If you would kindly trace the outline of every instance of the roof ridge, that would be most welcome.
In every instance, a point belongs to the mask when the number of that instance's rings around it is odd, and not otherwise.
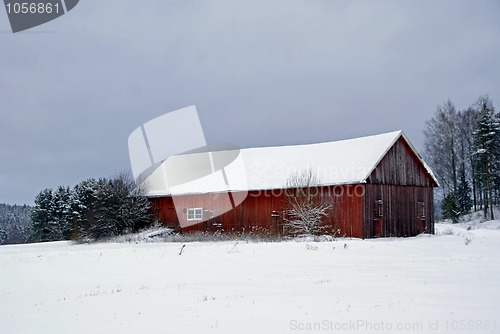
[[[399,133],[397,134],[404,132],[401,130],[395,130],[397,131],[393,131],[382,133],[376,134],[363,136],[361,137],[356,137],[345,139],[341,139],[337,140],[320,142],[300,144],[281,145],[271,146],[265,146],[253,147],[241,148],[240,150],[262,149],[277,148],[297,147],[304,146],[308,146],[325,144],[345,142],[349,141],[365,139],[372,137],[375,137]]]

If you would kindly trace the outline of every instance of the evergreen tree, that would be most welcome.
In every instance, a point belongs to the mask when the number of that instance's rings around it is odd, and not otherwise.
[[[119,197],[124,195],[115,187],[117,183],[112,180],[100,179],[98,183],[99,184],[97,194],[96,194],[98,205],[96,209],[95,221],[90,226],[90,234],[92,238],[96,240],[118,235],[120,232],[120,201]]]
[[[59,186],[57,190],[53,194],[52,200],[53,212],[53,227],[51,228],[52,232],[52,240],[68,240],[70,235],[71,227],[72,213],[70,200],[71,196],[71,190],[67,187]]]
[[[472,207],[471,192],[471,188],[469,182],[466,177],[464,169],[460,174],[461,174],[456,194],[457,198],[457,205],[461,215],[469,213]]]
[[[135,187],[130,190],[128,195],[125,200],[122,207],[122,216],[124,221],[124,225],[129,229],[138,230],[146,227],[151,225],[154,219],[151,213],[151,204],[149,200],[144,196],[142,188]]]
[[[72,228],[73,238],[81,240],[86,240],[90,239],[89,230],[90,225],[95,222],[95,218],[97,203],[98,181],[94,179],[87,179],[75,186],[71,195],[72,218],[73,222]]]
[[[21,244],[27,242],[26,229],[25,227],[18,225],[11,226],[11,227],[7,233],[7,237],[4,241],[5,244]]]
[[[471,188],[474,210],[476,210],[478,203],[477,172],[474,157],[474,152],[473,135],[477,123],[478,113],[475,108],[470,107],[459,112],[458,118],[459,120],[459,139],[460,173],[460,178],[459,182],[463,184],[466,180],[472,188]]]
[[[0,245],[6,244],[5,243],[6,239],[7,241],[7,236],[8,236],[6,231],[5,231],[3,227],[0,227]]]
[[[111,179],[102,178],[98,180],[90,179],[83,181],[71,190],[67,187],[58,187],[56,191],[46,189],[38,194],[35,200],[35,206],[31,215],[33,222],[32,228],[33,232],[33,241],[45,241],[66,240],[73,238],[83,241],[92,241],[135,231],[152,224],[154,220],[150,210],[150,203],[129,175],[123,174]]]
[[[153,218],[150,212],[150,203],[143,194],[141,189],[136,186],[132,178],[127,174],[121,174],[116,177],[109,180],[99,180],[99,190],[97,193],[97,199],[99,206],[96,211],[96,216],[95,223],[90,226],[91,236],[95,239],[100,239],[112,236],[129,233],[138,229],[152,224]]]
[[[28,242],[30,233],[30,227],[32,223],[30,216],[31,214],[31,207],[26,205],[12,205],[0,203],[0,244],[12,244]]]
[[[73,201],[74,226],[73,230],[77,239],[84,241],[97,240],[131,232],[150,225],[153,223],[153,218],[150,212],[150,202],[143,194],[129,175],[122,174],[110,179],[102,178],[98,180],[91,179],[83,182],[76,186],[73,192]]]
[[[498,119],[494,114],[494,110],[491,101],[486,97],[481,97],[477,103],[479,114],[476,128],[474,135],[475,160],[482,190],[484,215],[487,218],[488,208],[490,208],[490,219],[494,219],[493,208],[493,189],[494,175],[498,172],[499,148],[499,141],[500,129]]]
[[[52,240],[52,234],[51,225],[53,221],[53,196],[52,189],[46,189],[37,194],[34,201],[35,203],[31,216],[33,222],[32,229],[32,241],[39,242],[47,241]]]
[[[456,193],[449,193],[443,200],[441,206],[443,217],[443,218],[452,219],[453,224],[454,223],[458,223],[458,220],[461,213],[459,207],[458,199]]]

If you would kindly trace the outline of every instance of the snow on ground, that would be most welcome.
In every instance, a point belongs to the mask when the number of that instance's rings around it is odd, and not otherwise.
[[[500,333],[499,311],[500,307],[500,220],[488,223],[467,225],[436,224],[436,236],[423,235],[413,238],[399,238],[368,240],[344,239],[328,242],[237,243],[233,241],[187,243],[180,256],[181,243],[113,243],[77,245],[66,242],[5,246],[0,246],[0,333],[285,333],[292,332],[369,333],[397,332],[412,333]]]

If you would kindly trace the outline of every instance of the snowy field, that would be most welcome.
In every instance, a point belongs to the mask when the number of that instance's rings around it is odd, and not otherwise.
[[[188,243],[180,256],[181,243],[115,243],[76,245],[66,242],[8,246],[0,246],[0,333],[294,333],[298,332],[361,333],[500,333],[500,221],[484,223],[437,224],[437,235],[402,239],[384,239],[372,240],[340,239],[330,242],[290,242],[274,243],[218,242]]]

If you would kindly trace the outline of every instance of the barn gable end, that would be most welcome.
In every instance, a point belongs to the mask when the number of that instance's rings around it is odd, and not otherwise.
[[[399,138],[383,157],[366,180],[367,183],[374,184],[390,184],[395,185],[435,187],[437,184],[436,180],[426,167],[423,162],[405,138],[404,136],[400,136]]]
[[[433,196],[433,188],[437,186],[437,182],[432,173],[418,155],[406,138],[402,135],[386,153],[366,180],[363,213],[363,237],[367,238],[376,237],[396,236],[400,237],[417,235],[421,233],[434,233]]]

